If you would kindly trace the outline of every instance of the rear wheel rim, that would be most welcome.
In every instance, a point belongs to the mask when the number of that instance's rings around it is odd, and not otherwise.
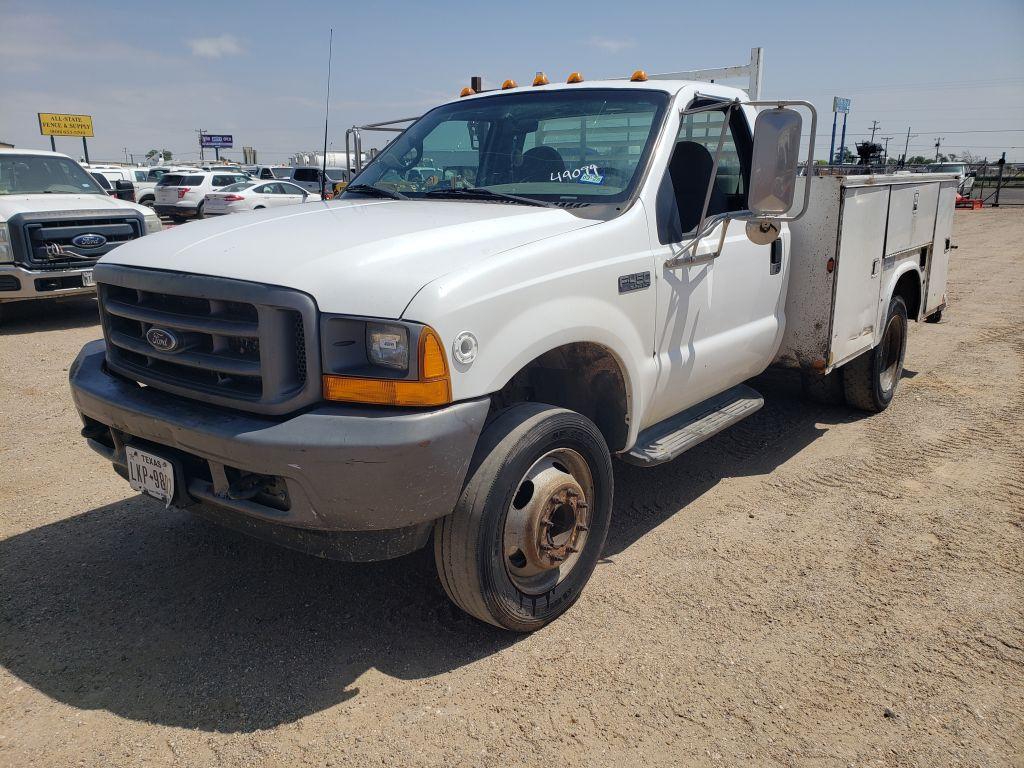
[[[880,382],[882,389],[887,392],[894,389],[902,371],[902,355],[904,336],[904,325],[900,320],[899,315],[894,314],[887,323],[880,350],[881,362]]]
[[[588,541],[595,495],[593,475],[590,466],[580,453],[568,448],[558,448],[547,452],[533,463],[518,483],[505,517],[502,540],[502,554],[506,572],[517,589],[528,595],[539,595],[548,592],[567,578],[579,561]]]

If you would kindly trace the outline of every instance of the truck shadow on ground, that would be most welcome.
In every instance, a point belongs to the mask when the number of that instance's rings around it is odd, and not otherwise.
[[[520,639],[465,617],[449,604],[434,575],[431,551],[424,551],[392,562],[358,565],[322,561],[241,536],[137,496],[0,541],[0,662],[21,679],[56,700],[81,709],[102,709],[130,719],[216,732],[250,732],[291,722],[358,696],[357,678],[372,667],[401,680],[417,681],[456,669],[509,647]],[[617,554],[727,476],[766,474],[824,432],[818,425],[856,419],[847,409],[810,407],[799,401],[799,386],[774,372],[753,383],[766,394],[767,407],[731,431],[715,437],[673,464],[646,471],[616,462],[617,503],[605,555]]]
[[[102,335],[96,299],[90,296],[57,300],[19,301],[0,305],[0,336],[29,334],[40,331],[61,330],[97,326],[96,338]]]

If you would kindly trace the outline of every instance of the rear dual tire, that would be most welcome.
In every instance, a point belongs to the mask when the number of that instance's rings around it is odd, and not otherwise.
[[[434,532],[435,563],[442,584],[450,599],[465,612],[487,623],[516,632],[533,632],[560,616],[575,603],[598,562],[608,530],[612,508],[613,482],[610,453],[595,424],[576,412],[543,404],[525,403],[511,407],[496,418],[482,433],[463,491],[453,513],[437,522]]]

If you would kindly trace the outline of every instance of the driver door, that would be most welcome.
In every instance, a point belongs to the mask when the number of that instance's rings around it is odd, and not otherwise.
[[[746,237],[743,221],[725,221],[692,246],[711,173],[713,159],[725,116],[725,110],[683,115],[671,159],[659,189],[653,235],[657,295],[656,342],[658,377],[651,410],[642,427],[650,426],[760,373],[772,359],[780,337],[784,295],[783,242],[757,246]],[[745,114],[737,108],[729,120],[707,215],[746,209],[752,134]],[[670,263],[685,252],[690,262],[675,267]]]

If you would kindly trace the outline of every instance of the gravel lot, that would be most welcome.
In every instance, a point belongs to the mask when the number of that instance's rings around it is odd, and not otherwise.
[[[941,324],[912,327],[906,374],[892,408],[876,417],[801,402],[794,377],[772,371],[753,382],[768,400],[762,412],[669,465],[645,471],[616,462],[616,508],[605,558],[581,600],[562,620],[529,638],[512,637],[466,618],[450,607],[424,554],[370,566],[324,562],[244,538],[137,496],[82,442],[65,372],[81,344],[100,335],[92,301],[8,308],[0,335],[0,766],[562,765],[1024,765],[1024,210],[958,211],[949,308]]]

